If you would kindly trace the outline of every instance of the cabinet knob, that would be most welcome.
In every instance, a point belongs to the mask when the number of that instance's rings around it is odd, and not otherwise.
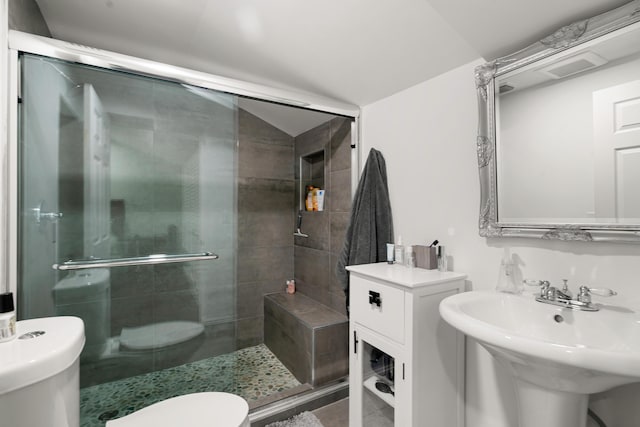
[[[378,307],[381,307],[381,299],[380,294],[379,292],[371,291],[370,289],[369,294],[369,304],[374,304]]]

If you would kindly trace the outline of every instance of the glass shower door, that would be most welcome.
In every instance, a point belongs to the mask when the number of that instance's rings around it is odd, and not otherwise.
[[[235,271],[236,225],[237,101],[235,96],[171,82],[25,54],[21,56],[22,100],[20,110],[19,175],[19,217],[18,314],[21,319],[57,315],[76,315],[84,320],[87,341],[81,359],[83,426],[95,425],[171,396],[196,391],[234,391],[234,356],[225,356],[210,365],[208,360],[235,351],[236,284]],[[137,382],[148,389],[145,398],[126,397],[126,390]],[[168,257],[184,261],[158,264]],[[112,402],[114,395],[128,404]],[[190,385],[185,383],[185,375],[191,375]],[[215,253],[218,259],[206,255],[207,251]],[[208,372],[196,378],[194,372]]]

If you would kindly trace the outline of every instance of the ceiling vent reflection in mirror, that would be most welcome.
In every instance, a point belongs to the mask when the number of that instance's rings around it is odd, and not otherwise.
[[[592,52],[587,51],[563,60],[555,62],[550,65],[540,69],[539,71],[555,79],[558,79],[566,77],[601,66],[607,63],[607,60]]]

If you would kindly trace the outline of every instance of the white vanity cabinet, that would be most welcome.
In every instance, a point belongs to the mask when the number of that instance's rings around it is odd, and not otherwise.
[[[350,347],[349,427],[374,426],[419,427],[464,427],[464,336],[441,319],[438,308],[441,300],[448,296],[464,291],[466,275],[453,272],[441,272],[384,263],[347,266],[350,274]]]

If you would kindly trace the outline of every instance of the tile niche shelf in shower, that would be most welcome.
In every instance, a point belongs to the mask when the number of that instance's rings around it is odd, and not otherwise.
[[[325,150],[323,149],[300,156],[299,162],[300,174],[300,186],[299,191],[300,209],[305,210],[306,188],[310,185],[316,188],[325,189]]]

